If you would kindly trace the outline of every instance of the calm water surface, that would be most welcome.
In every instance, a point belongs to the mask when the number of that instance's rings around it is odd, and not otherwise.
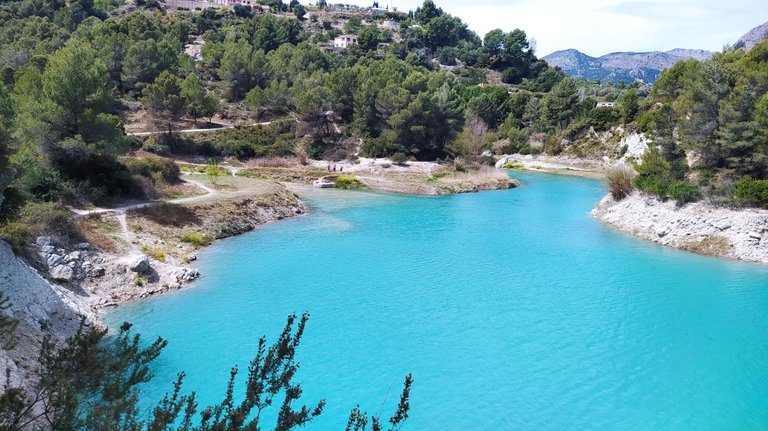
[[[306,198],[313,209],[309,215],[269,225],[255,232],[222,241],[202,252],[197,263],[204,276],[190,289],[118,309],[107,318],[113,323],[130,320],[145,337],[163,336],[171,342],[155,368],[156,378],[142,390],[147,404],[162,398],[179,370],[188,372],[186,388],[197,390],[202,406],[222,399],[230,367],[237,364],[245,371],[261,334],[275,340],[289,313],[307,311],[312,315],[299,354],[305,402],[327,399],[327,410],[308,429],[343,430],[349,410],[359,403],[365,411],[391,413],[406,373],[412,372],[415,379],[407,430],[505,430],[509,429],[722,430],[768,429],[768,268],[698,256],[639,241],[613,231],[591,219],[588,213],[604,193],[600,183],[586,179],[532,174],[517,174],[528,186],[515,190],[432,198],[329,191]]]

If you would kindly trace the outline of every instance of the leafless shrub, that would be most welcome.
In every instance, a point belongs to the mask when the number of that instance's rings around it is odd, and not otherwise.
[[[627,165],[615,165],[607,169],[606,174],[606,179],[609,190],[614,199],[621,200],[630,194],[634,190],[633,180],[635,176],[635,171]]]
[[[297,162],[297,159],[288,157],[272,157],[268,158],[261,158],[249,160],[246,165],[250,168],[286,168],[296,166]]]

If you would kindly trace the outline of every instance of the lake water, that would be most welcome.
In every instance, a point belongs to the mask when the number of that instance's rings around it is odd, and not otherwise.
[[[110,322],[130,321],[146,337],[163,336],[171,342],[155,367],[156,379],[143,387],[143,403],[159,400],[181,369],[188,373],[185,388],[197,391],[202,406],[222,400],[230,367],[237,364],[243,374],[262,334],[274,341],[291,312],[312,314],[299,353],[304,401],[310,404],[325,397],[327,408],[307,429],[343,431],[349,411],[358,403],[368,412],[392,414],[406,373],[414,374],[408,430],[725,430],[768,429],[768,267],[698,256],[627,237],[596,222],[587,213],[605,193],[600,182],[579,178],[524,173],[516,174],[527,186],[514,190],[441,197],[416,197],[356,192],[323,191],[306,198],[313,209],[308,215],[275,223],[248,234],[218,242],[201,253],[197,265],[204,275],[193,288],[117,309],[107,317]]]

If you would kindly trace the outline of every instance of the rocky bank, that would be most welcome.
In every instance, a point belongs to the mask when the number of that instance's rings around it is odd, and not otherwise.
[[[100,312],[109,307],[178,289],[199,276],[199,271],[189,264],[195,260],[194,253],[205,244],[188,244],[181,240],[184,232],[195,232],[207,238],[218,239],[246,232],[266,223],[304,213],[305,207],[298,197],[282,186],[275,185],[257,194],[216,199],[191,205],[161,204],[126,213],[103,213],[90,216],[85,223],[93,229],[90,236],[100,240],[92,242],[72,242],[47,236],[38,237],[25,261],[16,256],[8,244],[0,240],[0,290],[12,304],[3,313],[20,321],[13,338],[0,334],[0,371],[9,370],[11,387],[24,381],[27,370],[34,366],[44,336],[52,336],[60,341],[74,334],[83,319],[87,325],[101,326]],[[119,226],[112,237],[92,233],[106,226]]]
[[[768,264],[768,210],[742,209],[738,210],[716,207],[703,203],[692,203],[681,206],[673,201],[662,201],[656,198],[636,191],[631,195],[619,201],[614,200],[610,195],[606,196],[591,213],[594,217],[611,226],[640,238],[652,241],[662,245],[674,247],[702,254]]]
[[[8,371],[11,387],[19,384],[29,368],[35,366],[41,343],[45,335],[51,336],[58,340],[62,340],[75,332],[79,326],[83,316],[90,322],[97,321],[95,313],[88,307],[85,292],[68,289],[60,285],[51,283],[40,274],[15,255],[7,243],[0,241],[0,289],[10,302],[10,306],[4,313],[19,321],[13,339],[4,335],[0,341],[0,372]]]

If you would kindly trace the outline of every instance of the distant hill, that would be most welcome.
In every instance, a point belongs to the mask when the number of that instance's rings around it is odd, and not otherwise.
[[[733,47],[737,49],[742,48],[749,50],[753,48],[756,44],[760,42],[768,36],[768,22],[767,22],[752,29],[741,37],[734,45]]]
[[[709,58],[713,53],[704,50],[676,49],[665,52],[621,52],[611,53],[597,58],[589,56],[575,49],[553,52],[542,58],[551,66],[561,67],[565,73],[573,77],[594,80],[617,82],[623,81],[629,83],[637,81],[652,83],[657,79],[661,71],[671,66],[680,59],[694,58],[701,60]]]

